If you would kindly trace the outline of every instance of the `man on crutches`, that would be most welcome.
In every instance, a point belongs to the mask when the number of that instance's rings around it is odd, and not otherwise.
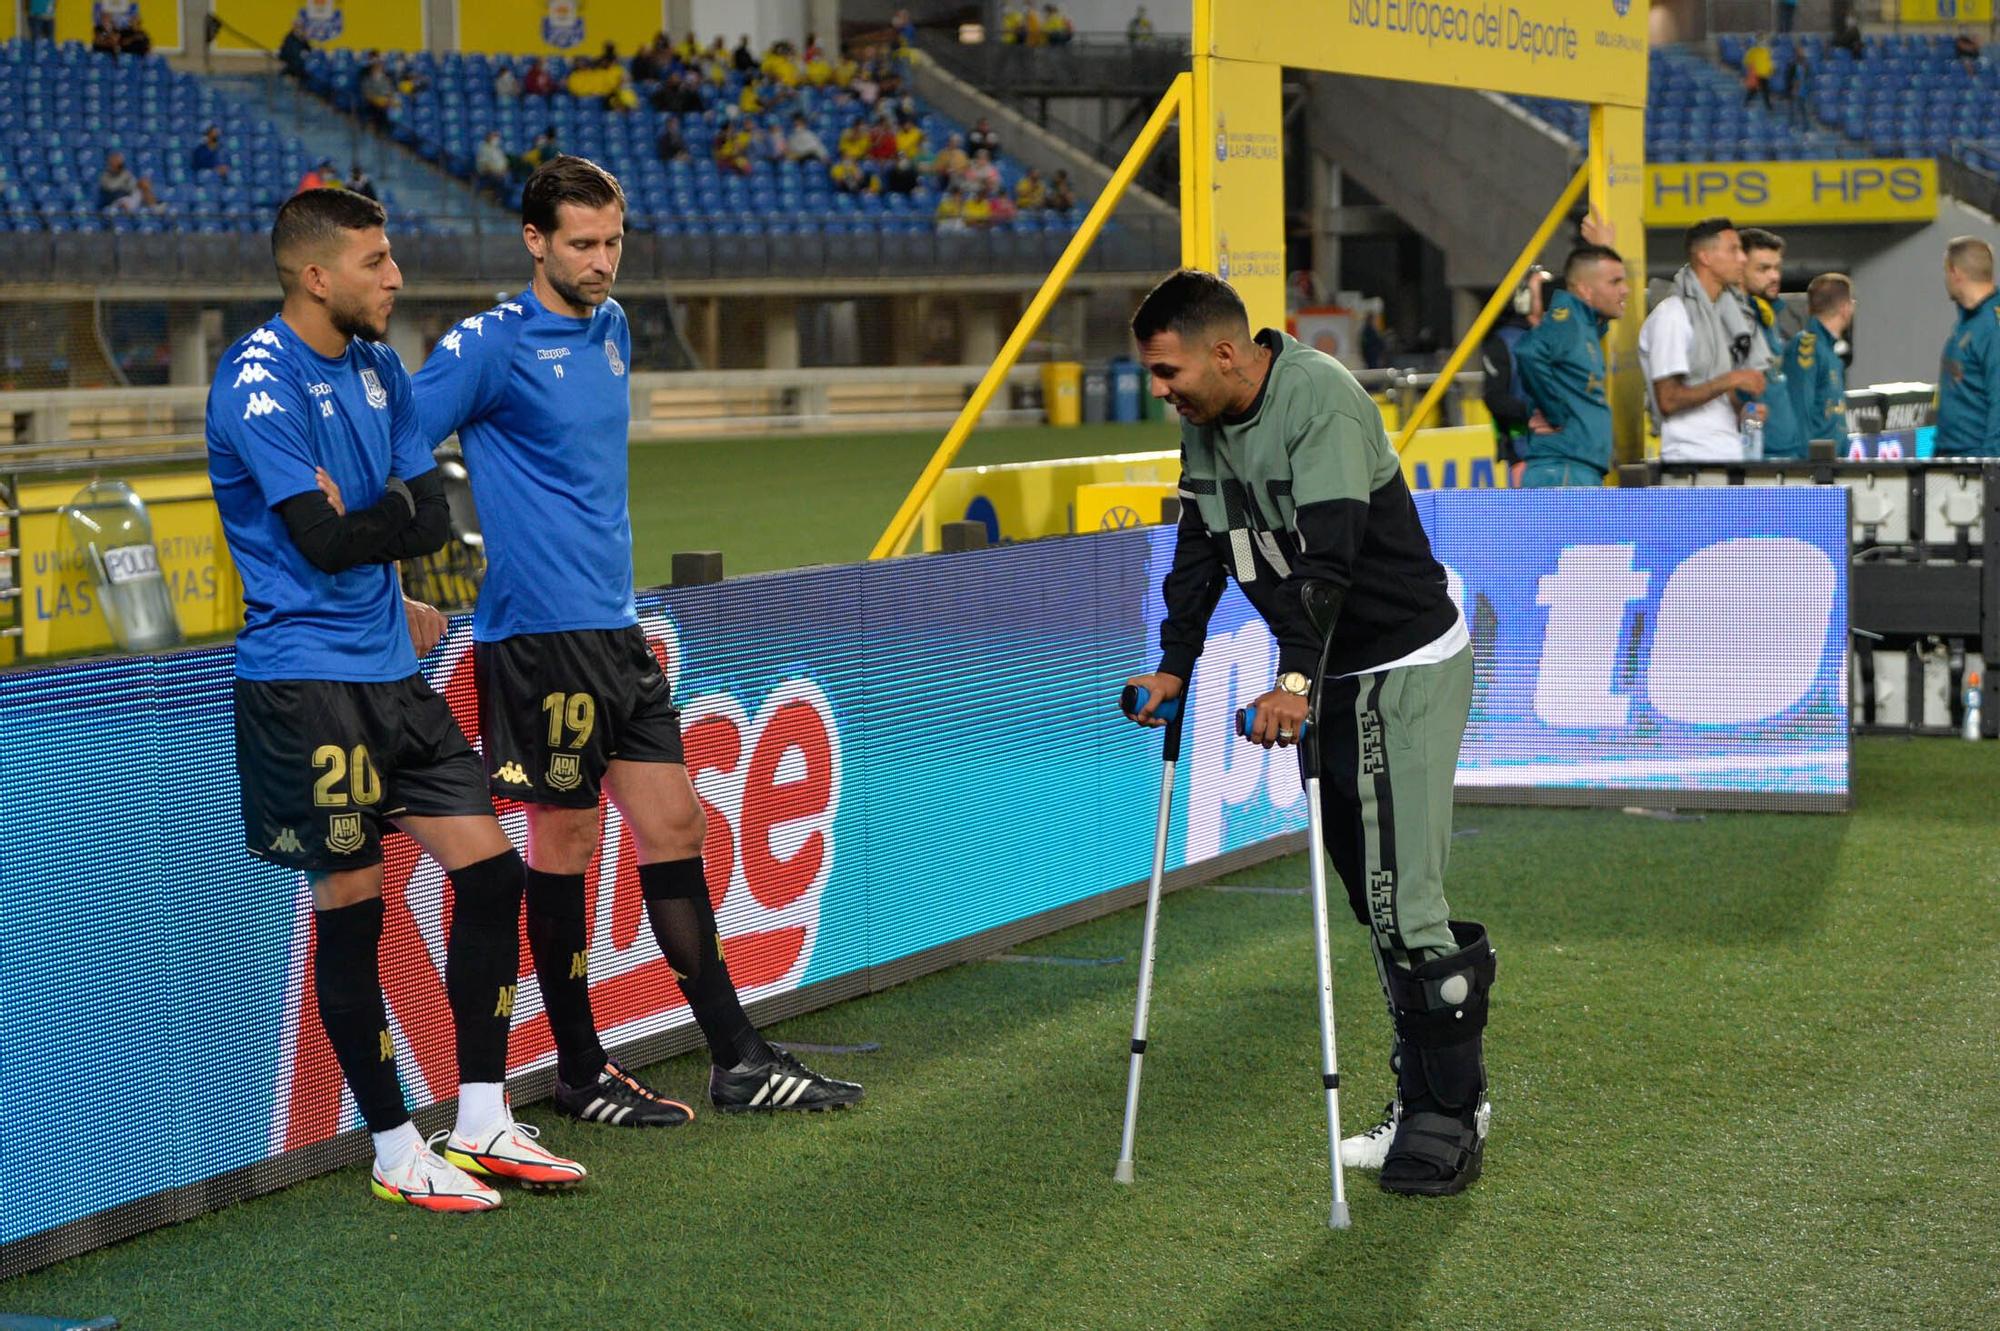
[[[1450,919],[1442,885],[1451,836],[1453,777],[1472,692],[1473,660],[1465,621],[1453,603],[1374,403],[1342,364],[1273,329],[1251,335],[1245,306],[1226,281],[1183,268],[1148,293],[1131,322],[1155,395],[1175,406],[1182,420],[1181,514],[1176,555],[1163,587],[1162,659],[1156,672],[1127,681],[1146,700],[1132,714],[1144,724],[1161,725],[1155,709],[1181,697],[1227,577],[1232,576],[1278,640],[1278,677],[1249,712],[1248,739],[1267,748],[1298,744],[1316,695],[1323,837],[1358,920],[1370,927],[1395,1033],[1396,1092],[1381,1126],[1341,1143],[1349,1166],[1380,1168],[1380,1187],[1395,1194],[1448,1195],[1464,1190],[1480,1174],[1489,1112],[1482,1038],[1496,962],[1483,925]],[[1332,1052],[1331,1006],[1323,1006],[1324,1050]]]

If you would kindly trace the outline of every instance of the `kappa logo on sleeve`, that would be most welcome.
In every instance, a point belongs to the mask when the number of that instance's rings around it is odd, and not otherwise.
[[[462,357],[462,334],[459,330],[453,329],[445,334],[440,340],[440,349],[449,350],[456,357]]]
[[[276,378],[261,362],[253,361],[244,365],[237,377],[233,387],[241,388],[249,384],[272,381]]]
[[[248,340],[253,343],[259,344],[281,350],[283,349],[283,341],[273,332],[267,328],[259,328],[250,334]]]
[[[243,419],[247,420],[275,413],[284,414],[284,408],[266,392],[258,391],[251,394],[246,403]]]

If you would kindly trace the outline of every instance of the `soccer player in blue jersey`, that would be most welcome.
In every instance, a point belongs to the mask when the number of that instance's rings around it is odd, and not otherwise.
[[[507,1042],[519,963],[517,924],[524,866],[495,819],[483,772],[444,700],[429,688],[417,667],[446,627],[437,610],[401,597],[396,561],[440,549],[449,531],[444,489],[420,430],[408,377],[395,353],[381,341],[401,282],[379,204],[344,190],[302,192],[279,209],[271,239],[285,300],[280,313],[227,349],[209,393],[206,422],[212,489],[244,590],[246,616],[236,649],[235,728],[247,846],[254,856],[307,874],[315,905],[314,988],[323,1027],[375,1144],[374,1193],[433,1211],[480,1211],[499,1205],[501,1196],[474,1174],[542,1187],[575,1184],[586,1171],[540,1147],[533,1128],[514,1123],[504,1095]],[[381,836],[391,827],[417,840],[447,871],[455,893],[445,969],[460,1071],[458,1117],[439,1154],[417,1134],[404,1103],[377,965],[384,918]]]
[[[526,930],[557,1051],[556,1106],[580,1120],[633,1128],[686,1122],[692,1110],[653,1091],[608,1057],[597,1034],[588,991],[585,876],[601,836],[600,792],[609,794],[635,836],[647,917],[711,1051],[710,1099],[723,1111],[834,1108],[860,1100],[860,1086],[821,1076],[763,1040],[744,1012],[726,967],[701,857],[705,822],[685,765],[678,710],[636,618],[627,495],[630,337],[623,310],[610,296],[623,244],[625,200],[617,179],[587,159],[564,155],[538,168],[524,187],[522,236],[536,268],[532,284],[512,300],[463,320],[445,335],[413,381],[426,444],[459,433],[483,525],[488,566],[475,613],[474,634],[485,764],[495,792],[525,802],[528,818]]]

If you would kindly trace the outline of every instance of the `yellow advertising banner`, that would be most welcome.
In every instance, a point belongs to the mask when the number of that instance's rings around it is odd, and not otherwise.
[[[1197,263],[1229,281],[1247,304],[1252,330],[1286,326],[1282,79],[1281,68],[1232,60],[1198,61],[1195,73],[1195,191],[1210,203],[1196,240]]]
[[[1609,376],[1609,403],[1612,411],[1615,457],[1621,461],[1638,461],[1645,456],[1645,386],[1638,359],[1638,339],[1646,313],[1644,295],[1646,270],[1644,112],[1633,107],[1595,106],[1591,108],[1591,208],[1612,227],[1612,238],[1626,265],[1631,293],[1623,316],[1614,323],[1605,346]]]
[[[229,51],[276,49],[296,22],[303,22],[305,38],[316,47],[347,50],[419,51],[428,47],[427,5],[420,0],[214,0],[214,14],[228,26],[216,38],[215,49]]]
[[[1685,226],[1707,217],[1723,215],[1740,224],[1783,225],[1920,222],[1936,217],[1939,183],[1934,159],[1880,159],[1795,162],[1740,162],[1648,165],[1646,176],[1645,222],[1649,226]]]
[[[1473,88],[1625,106],[1643,106],[1648,82],[1647,0],[1195,0],[1194,50],[1217,57],[1370,77]]]
[[[85,556],[70,537],[66,521],[54,509],[71,500],[84,485],[83,481],[23,483],[16,496],[22,514],[16,526],[21,554],[15,566],[20,590],[21,655],[30,658],[107,648],[114,645]],[[147,503],[155,545],[183,635],[191,639],[234,631],[242,622],[241,586],[225,543],[219,517],[205,473],[134,478],[127,483]]]
[[[1989,23],[1993,17],[1993,0],[1898,0],[1897,13],[1902,23],[1977,24]]]
[[[15,4],[0,5],[0,41],[9,41],[21,34],[19,6]]]
[[[1490,424],[1420,429],[1399,456],[1406,483],[1414,491],[1442,489],[1487,489],[1506,488],[1508,480],[1507,468],[1496,461],[1495,432]]]
[[[596,54],[607,41],[615,43],[620,53],[626,56],[649,41],[666,26],[665,0],[527,0],[455,0],[458,47],[465,52],[555,55]]]
[[[60,41],[78,41],[87,45],[92,40],[96,21],[101,17],[121,27],[138,22],[152,40],[153,51],[176,54],[182,50],[182,0],[80,0],[56,4],[56,38]],[[16,17],[10,11],[0,32],[11,37],[15,31]],[[11,11],[16,5],[8,3],[6,7]]]

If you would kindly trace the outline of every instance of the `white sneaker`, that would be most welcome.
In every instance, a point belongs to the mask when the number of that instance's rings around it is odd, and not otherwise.
[[[418,1151],[407,1165],[387,1172],[377,1163],[372,1170],[371,1190],[383,1199],[437,1212],[463,1213],[490,1210],[500,1205],[502,1200],[499,1193],[427,1148]]]
[[[1361,1133],[1344,1138],[1340,1145],[1341,1162],[1344,1168],[1377,1170],[1382,1167],[1400,1121],[1401,1104],[1399,1096],[1385,1106],[1382,1120],[1375,1126]]]
[[[437,1133],[430,1139],[431,1146],[443,1139],[442,1155],[450,1164],[470,1174],[509,1180],[530,1188],[560,1188],[578,1185],[588,1174],[581,1164],[555,1155],[538,1143],[539,1129],[532,1125],[510,1121],[504,1128],[480,1140],[463,1137],[457,1131]]]

